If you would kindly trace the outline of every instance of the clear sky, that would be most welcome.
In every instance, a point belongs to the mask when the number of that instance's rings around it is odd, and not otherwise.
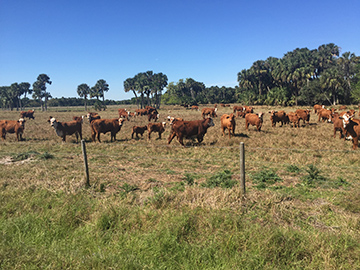
[[[32,0],[0,0],[0,86],[8,86],[15,82],[28,82],[32,85],[41,73],[47,74],[53,82],[47,89],[54,97],[77,97],[77,86],[86,82],[91,88],[100,79],[105,79],[111,89],[105,95],[106,99],[122,100],[132,98],[133,94],[124,92],[123,81],[130,77],[134,77],[137,73],[151,70],[155,73],[161,72],[167,75],[169,82],[177,82],[181,79],[192,78],[197,81],[202,82],[208,87],[217,85],[231,87],[237,86],[237,74],[243,69],[248,69],[257,60],[266,60],[269,56],[281,58],[284,54],[297,48],[317,49],[322,44],[334,43],[341,48],[341,53],[349,51],[359,56],[360,52],[360,0],[330,0],[309,1],[273,0],[213,0],[209,1],[197,0],[132,0],[104,1],[84,0]]]

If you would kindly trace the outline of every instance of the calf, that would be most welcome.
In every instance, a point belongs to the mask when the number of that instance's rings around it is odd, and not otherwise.
[[[25,119],[21,118],[18,120],[1,120],[0,123],[0,133],[2,140],[5,140],[6,138],[6,134],[9,133],[15,133],[16,135],[17,141],[19,141],[23,140],[22,136],[25,128]]]
[[[120,108],[119,110],[118,108],[118,112],[119,118],[123,118],[129,121],[129,112],[125,109]]]
[[[318,112],[319,111],[324,108],[326,107],[323,105],[315,104],[314,107],[314,113],[317,114]]]
[[[163,123],[148,123],[147,127],[148,133],[148,139],[152,139],[151,138],[150,136],[152,132],[158,132],[159,136],[159,139],[161,139],[161,135],[165,130],[166,122],[161,122]]]
[[[82,138],[82,125],[81,121],[79,121],[61,122],[57,121],[54,117],[50,116],[48,121],[50,124],[54,129],[56,133],[59,137],[62,137],[62,141],[65,142],[66,140],[66,135],[70,135],[75,134],[78,143],[78,139],[79,135],[81,140]]]
[[[272,114],[270,115],[270,119],[272,124],[272,127],[275,127],[277,122],[281,122],[281,128],[285,122],[286,123],[288,118],[287,117],[285,111],[274,111],[274,110],[268,113]]]
[[[241,106],[234,105],[233,108],[233,113],[238,112],[236,111],[241,111],[239,112],[243,111],[243,107]]]
[[[203,108],[202,111],[202,116],[204,120],[205,118],[205,116],[213,117],[217,117],[216,111],[217,113],[217,108]]]
[[[350,135],[350,138],[352,138],[353,144],[352,148],[354,150],[358,148],[358,142],[360,134],[360,120],[356,119],[352,119],[353,115],[344,114],[342,118],[343,118],[343,125],[346,132],[346,133]]]
[[[261,111],[259,114],[255,114],[251,113],[246,114],[245,119],[245,127],[247,131],[248,129],[249,124],[253,125],[251,126],[256,126],[257,130],[260,131],[263,123],[263,114]]]
[[[320,109],[322,110],[318,111],[318,121],[322,120],[322,122],[328,121],[326,122],[331,122],[331,118],[332,112],[331,110],[324,109]]]
[[[73,120],[76,121],[81,121],[79,122],[83,123],[84,116],[78,117],[80,116],[73,116]]]
[[[132,131],[132,132],[131,136],[133,140],[133,135],[136,134],[136,138],[139,139],[138,135],[139,133],[142,137],[143,135],[143,133],[147,130],[147,126],[133,126]]]
[[[101,143],[100,136],[101,133],[105,134],[110,131],[111,137],[111,143],[113,140],[116,141],[116,134],[120,131],[123,124],[124,119],[122,118],[116,118],[114,119],[97,119],[92,121],[90,125],[91,129],[91,131],[92,141],[95,142],[97,137],[97,141]]]
[[[248,106],[244,105],[243,107],[243,111],[247,114],[248,113],[253,113],[254,109],[252,106]]]
[[[20,118],[26,119],[24,118],[26,117],[30,119],[35,119],[34,114],[34,110],[30,110],[26,111],[21,111],[20,114]]]
[[[227,129],[229,133],[229,140],[231,137],[231,133],[234,137],[235,135],[235,128],[236,126],[235,117],[233,113],[229,114],[231,115],[226,114],[222,115],[221,118],[221,125],[222,135],[225,136],[225,129]]]
[[[192,105],[191,108],[191,110],[194,110],[199,111],[199,107],[195,105]]]
[[[306,109],[306,110],[301,109],[297,109],[295,112],[299,117],[299,118],[303,120],[303,123],[304,125],[306,121],[308,125],[309,124],[310,116],[310,110]]]
[[[343,123],[343,120],[338,113],[336,113],[331,115],[331,121],[333,124],[333,138],[337,137],[336,136],[336,133],[338,130],[340,134],[339,139],[341,139],[344,133],[344,140],[346,140],[345,131]]]
[[[206,119],[201,120],[185,121],[174,121],[172,125],[172,128],[171,133],[168,139],[168,143],[169,145],[175,136],[176,136],[179,142],[183,147],[184,145],[183,140],[184,138],[188,139],[197,138],[198,142],[201,143],[209,127],[214,126],[214,123],[212,118],[208,118]]]
[[[293,124],[293,127],[295,127],[299,128],[300,124],[299,126],[300,119],[298,115],[294,112],[288,112],[286,116],[288,121]]]
[[[135,111],[136,115],[143,116],[143,115],[147,115],[148,114],[148,110],[146,109],[136,109]]]

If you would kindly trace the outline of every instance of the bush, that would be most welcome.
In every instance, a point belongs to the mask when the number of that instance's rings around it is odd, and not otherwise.
[[[236,180],[232,180],[232,177],[233,173],[229,170],[225,170],[223,171],[211,176],[206,182],[201,185],[201,186],[211,188],[219,187],[224,188],[231,188],[238,183],[237,182]]]

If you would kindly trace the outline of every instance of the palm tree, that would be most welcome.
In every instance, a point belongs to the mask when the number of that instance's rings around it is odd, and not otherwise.
[[[87,84],[83,83],[84,84],[80,84],[77,88],[77,93],[79,96],[84,98],[84,101],[85,111],[87,111],[87,96],[90,95],[90,88]]]
[[[41,74],[37,77],[37,81],[33,83],[33,98],[38,99],[40,100],[42,112],[44,109],[42,101],[43,97],[45,100],[45,110],[47,110],[47,102],[50,97],[51,99],[51,95],[46,92],[46,84],[51,84],[50,77],[45,74]]]
[[[23,93],[20,95],[24,94],[24,97],[25,99],[27,94],[31,94],[32,92],[32,90],[30,88],[30,83],[26,82],[23,82],[19,84],[19,88],[21,89],[21,93]],[[20,107],[22,111],[22,106],[23,104],[21,102],[21,98],[19,99],[20,103]]]
[[[137,108],[139,108],[139,104],[138,97],[136,93],[136,89],[135,80],[134,78],[127,78],[124,82],[124,91],[127,92],[132,91],[135,96],[137,105]]]
[[[325,70],[320,78],[320,84],[324,92],[323,92],[330,104],[336,105],[339,99],[339,95],[340,95],[345,92],[344,91],[343,84],[344,86],[344,79],[340,76],[338,70],[335,68],[331,68],[333,69],[329,69]],[[332,97],[332,101],[330,100]]]

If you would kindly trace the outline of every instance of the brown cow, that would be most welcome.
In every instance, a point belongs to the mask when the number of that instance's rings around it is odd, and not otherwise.
[[[73,120],[76,121],[81,121],[79,122],[83,123],[84,116],[79,116],[81,117],[77,116],[73,116]]]
[[[97,113],[88,112],[87,117],[87,118],[90,124],[93,120],[101,119],[100,115]]]
[[[315,104],[314,107],[314,113],[317,114],[317,112],[326,107],[323,105]]]
[[[133,126],[132,131],[132,132],[131,136],[133,140],[133,135],[136,134],[136,138],[139,139],[138,134],[140,134],[143,138],[143,133],[147,130],[147,126]]]
[[[158,132],[159,136],[159,139],[161,139],[161,135],[165,130],[166,122],[158,123],[153,123],[149,122],[147,126],[148,134],[148,139],[152,139],[151,138],[150,136],[152,132]]]
[[[203,108],[202,111],[202,116],[204,120],[205,118],[205,116],[213,117],[217,117],[216,111],[217,113],[217,108]]]
[[[306,110],[301,109],[297,109],[295,112],[299,117],[299,118],[303,120],[303,123],[304,125],[306,120],[307,124],[309,124],[310,116],[310,110],[306,109]]]
[[[96,142],[96,137],[100,143],[100,135],[101,133],[105,134],[110,131],[111,137],[111,143],[113,140],[116,141],[116,134],[120,131],[123,124],[124,119],[122,118],[117,118],[113,119],[101,119],[93,120],[90,125],[91,129],[92,142]]]
[[[145,109],[147,110],[147,114],[154,114],[152,113],[158,114],[158,113],[157,109],[151,106],[146,106]]]
[[[148,110],[146,109],[136,109],[135,112],[137,116],[141,116],[146,115],[148,114]]]
[[[54,117],[50,116],[48,121],[50,124],[54,129],[56,133],[59,137],[62,137],[62,141],[65,142],[66,140],[66,135],[70,135],[75,134],[77,142],[78,142],[78,137],[80,136],[81,141],[82,139],[82,123],[79,121],[60,122],[55,119]]]
[[[251,126],[256,126],[257,130],[260,131],[261,131],[261,129],[263,121],[263,113],[261,112],[257,114],[250,113],[246,114],[245,119],[245,127],[247,131],[248,129],[249,124],[253,125]]]
[[[275,111],[273,110],[268,113],[272,114],[270,115],[270,119],[272,124],[272,127],[275,127],[277,122],[281,122],[281,128],[285,122],[286,125],[288,119],[286,115],[286,112],[281,110],[282,111]]]
[[[30,110],[26,111],[21,111],[20,114],[20,118],[26,119],[24,118],[26,117],[30,119],[35,119],[34,114],[34,110]]]
[[[192,105],[191,108],[191,110],[194,110],[199,111],[199,107],[195,105]]]
[[[234,105],[233,108],[233,113],[238,112],[236,111],[241,111],[242,112],[243,111],[243,107],[241,106]]]
[[[170,135],[168,139],[168,143],[169,145],[175,136],[176,136],[179,142],[183,147],[184,145],[183,140],[184,138],[188,139],[197,138],[198,142],[201,143],[209,127],[214,126],[214,123],[212,118],[208,118],[206,119],[201,120],[185,121],[174,121],[172,125],[172,130]]]
[[[229,140],[231,137],[231,133],[234,137],[235,135],[235,128],[236,126],[235,117],[233,113],[229,114],[231,115],[226,114],[222,115],[221,118],[221,125],[222,135],[225,136],[225,129],[227,129],[229,133]]]
[[[129,112],[125,109],[119,108],[118,111],[119,118],[123,118],[129,121]]]
[[[244,110],[246,114],[249,113],[253,113],[254,112],[254,108],[252,106],[248,106],[244,105],[243,107],[243,111]]]
[[[357,149],[358,147],[358,142],[360,134],[360,120],[356,119],[352,119],[353,115],[344,114],[342,118],[343,118],[343,123],[346,133],[350,135],[349,138],[351,138],[353,142],[353,150]]]
[[[289,122],[293,124],[293,127],[298,127],[299,129],[300,124],[299,126],[300,119],[298,115],[294,112],[288,112],[290,113],[286,113],[288,114],[286,115]]]
[[[152,114],[148,114],[148,121],[151,122],[149,121],[154,120],[155,123],[159,118],[159,114],[157,113],[150,113]]]
[[[341,105],[339,108],[339,110],[346,110],[347,108],[347,106],[345,105]]]
[[[169,125],[173,125],[171,124],[175,121],[184,121],[184,119],[182,118],[177,118],[169,116],[167,118],[168,122],[169,120]]]
[[[25,119],[21,118],[18,120],[1,120],[0,123],[0,134],[2,138],[2,140],[5,140],[6,138],[6,134],[9,133],[15,133],[16,135],[17,141],[19,141],[23,140],[22,136],[24,132],[25,126]]]
[[[338,113],[333,113],[335,114],[331,114],[331,120],[333,124],[333,130],[334,130],[333,134],[333,138],[337,137],[336,136],[336,132],[339,131],[340,135],[339,138],[340,140],[344,133],[344,140],[346,140],[345,131],[343,123],[343,120]]]
[[[331,110],[324,109],[320,109],[322,110],[318,111],[318,121],[322,120],[322,122],[329,121],[327,122],[331,122],[331,118],[332,112]]]

